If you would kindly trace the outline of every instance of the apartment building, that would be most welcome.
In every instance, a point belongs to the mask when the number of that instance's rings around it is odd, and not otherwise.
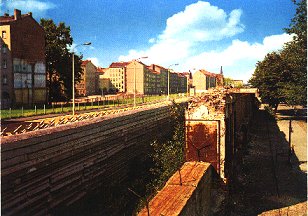
[[[113,93],[122,93],[126,92],[126,68],[129,63],[130,62],[113,62],[100,78],[101,79],[103,79],[105,84],[109,83],[108,84],[103,87],[106,88],[108,92]],[[106,79],[110,79],[108,83]]]
[[[149,76],[146,76],[149,74],[149,70],[146,65],[141,62],[137,61],[132,61],[127,65],[126,70],[126,83],[127,93],[130,94],[134,94],[135,91],[137,95],[138,94],[145,94],[145,88],[146,86],[147,91],[149,90],[149,86],[148,84],[149,80]],[[145,85],[145,80],[148,83]]]
[[[95,65],[89,60],[84,60],[86,61],[82,61],[81,67],[82,69],[82,73],[80,81],[75,85],[76,91],[76,96],[86,96],[93,95],[97,93],[97,69]]]
[[[0,30],[1,66],[0,76],[1,82],[1,108],[11,107],[16,105],[27,106],[46,102],[46,76],[45,53],[45,34],[43,29],[32,16],[32,13],[22,14],[20,10],[15,9],[13,17],[6,13],[2,16],[0,16]]]
[[[168,80],[168,69],[165,68],[161,66],[154,64],[150,64],[152,65],[148,66],[149,70],[152,71],[157,74],[156,81],[155,79],[156,85],[156,93],[161,94],[167,94]]]
[[[108,68],[105,68],[97,67],[97,90],[98,94],[102,95],[106,94],[108,90],[111,85],[110,84],[110,79],[104,77],[108,70]]]
[[[195,86],[196,92],[197,93],[206,92],[209,88],[213,88],[219,85],[222,85],[221,81],[223,76],[222,74],[217,74],[209,72],[205,70],[202,69],[197,71],[193,74],[193,86]]]

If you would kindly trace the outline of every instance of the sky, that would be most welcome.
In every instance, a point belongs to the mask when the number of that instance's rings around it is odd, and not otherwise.
[[[283,29],[288,27],[296,9],[291,0],[207,0],[201,1],[183,0],[89,0],[0,0],[1,14],[7,12],[12,15],[15,7],[25,13],[32,12],[35,19],[39,22],[40,18],[53,19],[55,23],[63,22],[70,27],[72,36],[74,40],[74,45],[91,42],[91,46],[78,46],[77,53],[83,54],[84,59],[90,59],[96,66],[107,67],[113,62],[120,61],[128,61],[142,57],[149,57],[140,61],[146,64],[157,64],[180,72],[187,71],[194,71],[202,69],[218,74],[222,65],[224,76],[236,79],[241,79],[247,82],[253,73],[257,62],[262,61],[267,53],[281,49],[284,43],[291,40],[292,36],[286,34]]]

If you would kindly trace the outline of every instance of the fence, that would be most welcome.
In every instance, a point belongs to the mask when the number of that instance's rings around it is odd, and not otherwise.
[[[1,109],[1,119],[8,119],[13,118],[26,117],[38,115],[54,114],[61,113],[65,113],[72,112],[72,102],[54,102],[50,105],[43,104],[39,105],[33,105],[32,107],[27,109],[22,106],[17,109],[8,108],[10,109]],[[100,109],[116,107],[123,106],[132,106],[134,102],[133,95],[108,95],[99,97],[76,99],[75,102],[75,111],[80,112],[87,110]],[[136,104],[138,105],[147,103],[160,102],[166,100],[166,96],[148,95],[136,95]],[[174,94],[170,95],[170,99],[176,99],[185,96],[182,94]]]

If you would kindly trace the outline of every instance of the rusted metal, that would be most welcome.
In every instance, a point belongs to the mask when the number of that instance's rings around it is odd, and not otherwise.
[[[219,141],[218,136],[220,128],[219,127],[218,120],[207,120],[188,119],[186,122],[186,161],[199,161],[208,162],[212,164],[219,173],[220,168],[219,163],[219,154],[220,154],[218,145]]]

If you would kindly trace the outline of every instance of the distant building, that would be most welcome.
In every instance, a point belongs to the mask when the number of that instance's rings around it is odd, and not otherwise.
[[[163,94],[167,94],[168,90],[168,69],[158,65],[153,64],[149,66],[141,62],[137,61],[133,61],[129,62],[114,62],[106,69],[99,75],[99,87],[101,92],[104,88],[109,93],[118,93],[134,94],[135,91],[137,95],[138,94],[152,95]],[[169,82],[170,88],[170,93],[185,92],[187,91],[187,78],[185,74],[179,73],[170,72]]]
[[[219,85],[222,85],[223,81],[223,75],[221,74],[217,74],[209,72],[205,70],[202,69],[197,71],[193,74],[193,86],[195,86],[196,93],[206,92],[209,88],[213,88]]]
[[[137,95],[138,94],[149,94],[152,90],[152,86],[149,82],[153,81],[153,77],[155,77],[155,75],[151,76],[150,71],[148,68],[148,66],[138,61],[132,61],[127,65],[126,70],[126,79],[127,93],[130,94],[134,94],[135,91]]]
[[[231,78],[225,78],[224,81],[224,85],[227,86],[231,86],[236,88],[240,88],[244,86],[244,84],[243,80],[235,80]]]
[[[239,87],[237,88],[242,87],[244,86],[244,84],[243,80],[233,80],[234,87]]]
[[[165,68],[161,66],[154,64],[152,64],[146,68],[150,69],[149,70],[147,74],[146,72],[147,80],[147,87],[146,92],[149,92],[149,94],[167,94],[168,82],[168,69]]]
[[[22,14],[20,10],[15,9],[13,17],[6,14],[0,17],[0,27],[1,69],[0,73],[1,85],[1,107],[5,108],[16,105],[27,106],[46,102],[46,80],[45,45],[45,35],[44,30],[36,21],[32,16],[32,13]]]
[[[126,68],[129,63],[130,62],[113,62],[105,72],[102,78],[109,79],[109,84],[107,90],[108,92],[113,93],[118,93],[118,92],[122,93],[126,92]]]
[[[186,73],[183,73],[179,72],[178,75],[178,83],[177,92],[180,93],[187,93],[189,82],[189,75],[188,78]]]
[[[104,77],[106,72],[108,71],[108,68],[105,68],[97,67],[97,88],[98,94],[102,95],[106,94],[108,89],[109,89],[110,85],[110,79]]]
[[[76,89],[76,96],[88,96],[93,95],[97,93],[97,79],[96,75],[97,69],[95,65],[89,60],[85,60],[84,62],[83,60],[81,65],[82,71],[82,75],[80,80],[78,83],[77,82],[75,87]]]

